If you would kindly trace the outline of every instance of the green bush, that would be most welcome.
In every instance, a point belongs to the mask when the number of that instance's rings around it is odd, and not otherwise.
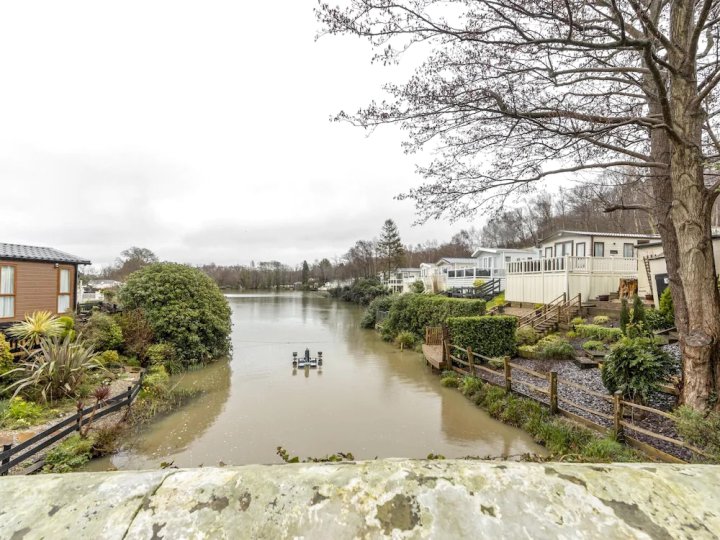
[[[664,330],[674,326],[674,319],[672,316],[668,318],[658,310],[652,309],[648,309],[645,313],[645,320],[646,326],[649,331]]]
[[[120,356],[118,352],[114,350],[106,350],[101,353],[96,357],[98,362],[103,366],[116,365],[120,364]]]
[[[587,351],[603,351],[607,349],[607,347],[604,342],[593,340],[588,340],[582,344],[582,348]]]
[[[455,374],[451,374],[453,375],[442,376],[440,380],[442,386],[449,387],[454,387],[456,388],[460,386],[461,379]]]
[[[536,345],[539,357],[545,359],[552,359],[557,360],[570,359],[574,358],[575,352],[573,346],[566,340],[553,335],[554,336],[548,336],[539,341],[537,345]]]
[[[0,419],[3,426],[13,429],[21,427],[26,427],[34,424],[42,416],[44,409],[39,405],[31,401],[27,401],[21,397],[17,396],[10,399],[7,404]]]
[[[570,324],[574,326],[574,325],[583,324],[585,323],[585,319],[582,317],[578,317],[580,316],[573,318],[570,322]]]
[[[167,395],[170,390],[169,381],[169,376],[164,366],[160,365],[155,365],[148,368],[146,375],[143,380],[140,396],[145,399],[160,399]]]
[[[69,437],[50,450],[46,456],[45,461],[44,472],[53,473],[62,473],[69,472],[87,463],[92,458],[93,441],[76,434]]]
[[[168,343],[158,343],[150,346],[147,350],[147,356],[151,365],[157,365],[164,366],[167,371],[171,374],[181,372],[183,367],[178,358],[177,352],[172,344]]]
[[[620,328],[623,334],[626,332],[627,326],[630,322],[630,311],[626,297],[621,300],[620,323]]]
[[[394,301],[397,296],[383,295],[372,300],[366,309],[360,324],[362,328],[370,329],[375,328],[377,321],[377,311],[389,311]]]
[[[197,269],[175,263],[155,263],[147,266],[131,274],[120,293],[120,300],[126,310],[142,309],[157,341],[169,343],[174,346],[181,362],[186,365],[212,360],[228,354],[230,349],[231,313],[228,303],[216,283],[209,276]]]
[[[474,395],[482,389],[484,383],[480,378],[468,376],[463,378],[459,386],[460,390],[465,396],[470,397]]]
[[[709,460],[715,463],[720,463],[720,413],[715,411],[709,412],[704,412],[698,411],[686,406],[681,406],[675,411],[676,421],[676,425],[678,432],[683,439],[701,450],[710,457],[698,456],[695,457],[701,461],[705,461]]]
[[[406,348],[411,348],[415,345],[417,338],[412,332],[404,331],[398,334],[395,339],[395,343],[403,349]]]
[[[644,324],[645,320],[645,307],[642,301],[638,295],[635,295],[633,299],[633,305],[631,313],[630,322],[634,324]]]
[[[423,281],[421,280],[415,280],[411,285],[411,292],[419,294],[425,292],[425,286]]]
[[[63,339],[68,336],[75,340],[76,334],[75,329],[75,319],[71,316],[61,316],[57,318],[59,323],[62,327],[62,332],[59,338]]]
[[[91,347],[97,351],[114,350],[119,348],[123,343],[123,333],[121,328],[117,321],[111,316],[105,313],[95,311],[90,317],[82,330],[82,336]]]
[[[573,339],[577,338],[578,333],[573,330],[571,330],[566,332],[565,337],[568,339]]]
[[[658,390],[658,385],[667,379],[670,375],[674,366],[672,358],[659,347],[652,339],[644,338],[624,338],[613,347],[604,364],[601,375],[603,383],[611,393],[620,391],[625,398],[642,402],[646,402],[652,392]]]
[[[153,343],[155,339],[155,335],[153,330],[142,309],[125,310],[118,318],[118,322],[122,330],[124,343],[122,349],[124,354],[136,358],[141,365],[147,363],[147,353],[148,349]]]
[[[666,287],[660,297],[659,302],[659,310],[662,315],[668,320],[674,322],[674,306],[672,297],[670,287]]]
[[[575,325],[575,331],[580,337],[588,339],[600,340],[608,342],[616,341],[622,338],[623,334],[621,328],[609,328],[596,325]]]
[[[393,337],[402,331],[409,331],[418,336],[424,335],[425,327],[442,325],[451,317],[457,317],[483,315],[485,311],[485,301],[450,298],[444,296],[408,293],[399,296],[392,302],[387,319],[383,323],[383,331]]]
[[[10,346],[4,335],[0,331],[0,376],[1,376],[8,371],[13,367],[13,357]]]
[[[337,298],[362,305],[368,305],[371,301],[377,297],[389,294],[388,288],[383,285],[379,279],[375,278],[363,278],[355,281],[352,286],[338,287],[329,291],[331,296]]]
[[[537,345],[524,345],[517,347],[517,352],[520,357],[525,358],[531,359],[533,358],[537,358],[539,354]]]
[[[515,341],[518,346],[527,345],[533,345],[539,341],[540,337],[538,332],[533,328],[529,326],[518,328],[515,332]]]
[[[470,347],[473,351],[485,356],[495,357],[500,356],[511,356],[515,354],[515,336],[517,321],[516,317],[506,316],[478,316],[476,317],[451,317],[447,319],[447,325],[452,343],[464,349]]]
[[[485,285],[486,281],[480,278],[478,278],[473,281],[473,287],[475,288],[479,288]]]
[[[597,325],[603,325],[607,324],[610,320],[611,319],[607,316],[603,315],[599,315],[592,318],[592,324]]]

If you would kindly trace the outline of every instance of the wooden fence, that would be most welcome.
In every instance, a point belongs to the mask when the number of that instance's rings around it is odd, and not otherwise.
[[[28,439],[16,445],[9,444],[3,445],[0,455],[0,476],[7,475],[9,470],[31,458],[48,447],[75,432],[79,432],[82,427],[103,417],[119,410],[123,407],[130,407],[140,391],[145,372],[141,372],[138,381],[121,394],[112,397],[101,403],[80,409],[73,415]],[[41,458],[24,470],[22,474],[31,474],[41,469],[45,460]]]
[[[652,457],[669,462],[683,463],[684,461],[632,436],[631,432],[638,433],[650,438],[668,443],[706,458],[711,457],[702,450],[684,441],[667,436],[639,426],[633,422],[634,415],[630,415],[629,422],[627,412],[636,410],[660,416],[675,422],[673,415],[667,412],[623,400],[620,392],[611,395],[598,392],[579,384],[558,377],[555,371],[543,373],[513,363],[509,357],[503,358],[503,371],[487,366],[491,359],[475,352],[470,348],[465,348],[446,342],[449,366],[457,373],[478,377],[489,383],[549,406],[551,414],[560,414],[599,432],[612,435],[616,440],[620,440]],[[613,412],[609,413],[594,409],[560,396],[558,390],[562,385],[595,397],[610,404]],[[536,393],[542,395],[544,399],[540,399],[513,386],[513,370],[519,371],[531,377],[538,385],[524,380],[517,383]],[[607,421],[609,427],[568,410],[574,409]]]

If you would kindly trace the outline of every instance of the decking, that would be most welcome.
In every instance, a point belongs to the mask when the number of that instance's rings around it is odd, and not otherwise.
[[[435,369],[441,370],[445,368],[445,364],[443,358],[443,345],[431,345],[423,344],[422,347],[423,354],[428,364],[432,366]]]

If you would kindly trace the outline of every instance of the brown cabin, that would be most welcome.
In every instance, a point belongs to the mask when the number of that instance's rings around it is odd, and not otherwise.
[[[77,303],[77,270],[79,265],[92,264],[89,261],[52,248],[0,243],[0,327],[13,322],[23,320],[25,316],[37,311],[48,311],[58,315],[74,311]]]

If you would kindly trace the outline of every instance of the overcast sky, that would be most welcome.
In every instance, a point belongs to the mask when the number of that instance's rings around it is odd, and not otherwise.
[[[290,263],[342,255],[355,240],[376,236],[385,218],[395,218],[406,244],[445,238],[470,223],[436,222],[413,228],[413,203],[393,201],[393,196],[420,182],[414,171],[415,156],[405,156],[400,148],[401,134],[391,127],[368,136],[362,129],[330,122],[328,117],[342,109],[354,110],[380,94],[380,83],[403,76],[397,69],[371,65],[369,46],[360,39],[327,37],[315,42],[314,0],[184,2],[147,0],[116,2],[43,1],[2,3],[0,9],[0,194],[0,241],[57,247],[102,264],[112,261],[121,250],[134,244],[154,250],[161,259],[195,263],[237,263],[273,259]]]

